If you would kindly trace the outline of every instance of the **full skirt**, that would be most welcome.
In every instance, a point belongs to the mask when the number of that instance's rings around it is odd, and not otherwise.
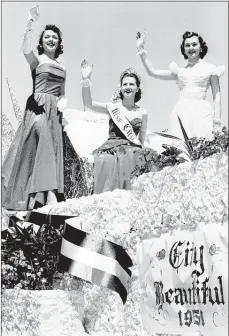
[[[62,118],[60,113],[58,113],[57,107],[58,97],[45,93],[35,93],[29,97],[23,119],[18,129],[7,154],[2,169],[2,206],[7,209],[14,210],[28,210],[34,208],[36,203],[43,205],[46,203],[47,191],[55,190],[58,199],[62,199],[64,192],[63,150],[62,129]]]
[[[183,134],[179,122],[177,115],[180,117],[181,121],[186,132],[189,138],[195,137],[200,138],[204,138],[210,141],[213,139],[213,111],[210,105],[206,100],[190,99],[180,99],[176,104],[171,114],[169,122],[169,133],[170,133],[182,139],[183,139]]]
[[[150,148],[144,147],[142,148],[134,145],[130,145],[127,140],[108,140],[107,142],[94,152],[94,188],[93,193],[97,194],[108,191],[112,191],[116,189],[120,189],[131,190],[131,180],[134,178],[151,171],[157,171],[157,165],[156,165],[158,156],[157,152]],[[110,145],[114,142],[114,146]]]

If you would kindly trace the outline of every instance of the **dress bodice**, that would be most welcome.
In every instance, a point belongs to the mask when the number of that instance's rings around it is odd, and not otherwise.
[[[204,62],[205,61],[201,61],[192,67],[183,68],[179,68],[175,62],[172,62],[169,67],[170,71],[177,77],[177,84],[179,88],[180,92],[180,99],[198,99],[202,100],[206,99],[207,92],[210,85],[210,80],[212,75],[220,76],[225,70],[223,66],[216,67],[212,64]]]
[[[109,136],[108,140],[92,153],[97,153],[102,151],[113,150],[115,147],[123,145],[128,145],[129,147],[130,143],[129,140],[127,140],[125,136],[116,125],[112,119],[109,119]],[[134,118],[133,120],[129,121],[133,129],[135,134],[138,135],[139,132],[142,124],[142,122],[140,118]]]
[[[32,72],[33,82],[33,92],[36,93],[46,93],[58,96],[60,95],[60,90],[63,83],[65,79],[65,71],[60,65],[51,63],[45,63],[40,65]]]
[[[112,119],[109,119],[109,139],[126,139],[124,135],[121,131],[116,125]],[[141,127],[142,122],[140,118],[135,118],[131,121],[129,121],[132,127],[135,134],[136,135],[138,135],[139,132]]]

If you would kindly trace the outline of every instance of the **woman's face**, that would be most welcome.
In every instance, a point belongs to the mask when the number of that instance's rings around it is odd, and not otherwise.
[[[123,98],[128,98],[132,97],[134,98],[136,93],[138,90],[139,89],[136,83],[136,78],[127,76],[123,78],[121,87],[121,91],[123,95]]]
[[[184,49],[185,53],[189,60],[194,60],[198,58],[200,53],[201,47],[199,40],[200,39],[196,36],[192,36],[192,37],[186,39],[184,43]]]
[[[43,35],[42,41],[43,43],[43,47],[45,51],[50,53],[51,52],[55,52],[58,46],[59,39],[58,34],[51,30],[45,30],[44,34]]]

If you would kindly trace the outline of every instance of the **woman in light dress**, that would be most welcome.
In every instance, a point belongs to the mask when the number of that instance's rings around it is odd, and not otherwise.
[[[174,62],[171,63],[168,70],[158,70],[154,68],[148,59],[146,54],[145,45],[146,35],[138,32],[136,38],[136,43],[139,55],[148,75],[157,79],[172,80],[176,80],[178,86],[180,91],[180,97],[173,110],[170,116],[169,123],[169,133],[183,139],[181,128],[177,116],[179,116],[186,132],[189,138],[195,137],[209,140],[213,140],[213,131],[218,131],[221,127],[221,95],[219,81],[219,76],[225,71],[224,66],[216,66],[203,60],[208,51],[206,43],[201,36],[194,32],[187,32],[183,34],[181,46],[180,47],[181,51],[188,64],[184,67],[180,67]],[[213,109],[206,99],[207,91],[210,86],[212,90],[213,100],[214,105]]]

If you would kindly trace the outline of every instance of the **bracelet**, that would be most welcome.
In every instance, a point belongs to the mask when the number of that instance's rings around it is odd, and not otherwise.
[[[91,87],[92,85],[90,78],[85,78],[87,79],[82,79],[80,83],[81,83],[82,87]]]
[[[146,53],[148,52],[144,49],[140,49],[136,55],[148,54]]]
[[[32,25],[28,25],[25,30],[24,32],[24,36],[30,34],[32,34],[34,29],[33,29]]]
[[[33,29],[31,28],[27,28],[24,32],[24,36],[29,35],[29,34],[32,35],[33,31]]]

